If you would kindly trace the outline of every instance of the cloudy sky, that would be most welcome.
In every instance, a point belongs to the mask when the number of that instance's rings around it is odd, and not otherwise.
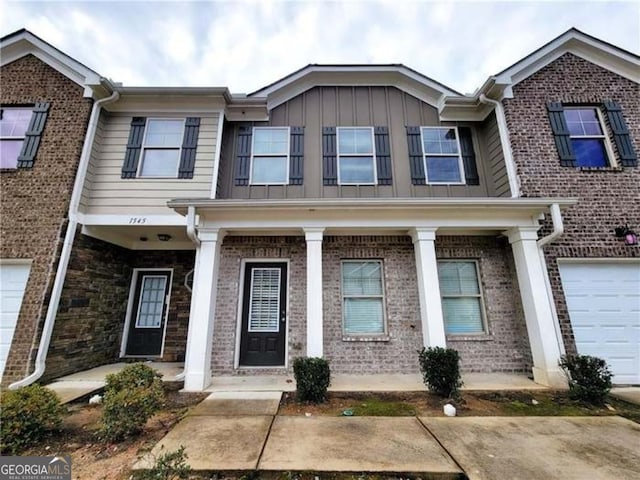
[[[558,1],[521,2],[453,1],[446,2],[397,0],[388,2],[358,1],[325,2],[315,1],[277,1],[149,2],[135,1],[35,2],[0,0],[0,34],[5,35],[20,28],[26,28],[101,74],[129,85],[154,85],[227,86],[236,93],[253,91],[309,63],[403,63],[459,91],[472,92],[490,75],[500,71],[572,26],[635,53],[640,53],[640,2]]]

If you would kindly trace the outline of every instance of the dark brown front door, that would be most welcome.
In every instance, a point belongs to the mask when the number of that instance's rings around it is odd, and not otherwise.
[[[138,271],[131,314],[125,354],[133,356],[160,356],[162,351],[166,312],[169,296],[171,272],[167,271]]]
[[[242,327],[240,347],[240,366],[283,366],[285,357],[286,319],[287,263],[246,263],[245,268],[242,313]]]

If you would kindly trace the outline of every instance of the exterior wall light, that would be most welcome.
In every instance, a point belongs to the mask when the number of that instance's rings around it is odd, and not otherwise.
[[[156,235],[159,241],[165,242],[169,241],[172,237],[168,234],[161,233]]]
[[[621,225],[615,228],[614,231],[617,238],[624,238],[625,244],[629,246],[634,246],[638,245],[638,236],[633,229],[629,228],[629,227],[626,223],[625,225]]]

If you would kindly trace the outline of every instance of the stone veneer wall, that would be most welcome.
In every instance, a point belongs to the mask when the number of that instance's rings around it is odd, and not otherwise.
[[[162,361],[184,361],[191,295],[184,283],[185,276],[194,266],[194,251],[132,251],[78,233],[73,248],[51,342],[44,381],[97,366],[119,361],[123,330],[134,268],[160,268],[173,269],[173,276],[166,330],[165,345]]]
[[[422,345],[422,338],[414,252],[410,238],[405,236],[328,236],[323,241],[324,353],[334,373],[370,374],[375,373],[418,373],[417,351]],[[226,237],[222,247],[212,359],[213,375],[254,375],[291,373],[292,358],[306,355],[306,251],[304,237]],[[530,372],[531,357],[510,246],[505,240],[492,237],[437,237],[436,250],[439,258],[470,258],[479,260],[489,332],[479,337],[448,338],[448,344],[461,352],[463,371],[493,371]],[[283,258],[290,259],[289,284],[289,331],[288,344],[289,368],[257,369],[248,368],[234,369],[234,360],[237,338],[238,300],[242,259],[270,259]],[[340,261],[358,258],[383,259],[388,336],[386,341],[343,341],[342,330]]]
[[[514,98],[503,100],[515,160],[523,196],[534,197],[571,197],[580,199],[578,205],[563,212],[565,232],[559,239],[544,248],[559,321],[567,351],[575,353],[575,344],[558,268],[557,258],[640,258],[640,247],[625,246],[623,241],[614,236],[613,229],[620,224],[627,224],[640,230],[640,167],[585,169],[561,167],[546,109],[547,101],[597,105],[608,99],[615,100],[622,108],[622,112],[630,131],[636,153],[640,154],[640,85],[571,54],[567,53],[523,81],[513,88]],[[615,158],[620,159],[609,125],[605,125],[614,151]],[[550,231],[551,226],[548,220],[540,233],[544,235]]]
[[[50,108],[34,167],[26,169],[0,169],[0,208],[2,215],[0,226],[0,259],[32,259],[31,269],[2,381],[4,385],[22,378],[31,371],[39,340],[36,333],[44,320],[65,230],[68,206],[93,101],[83,97],[83,88],[30,54],[0,68],[2,87],[0,91],[0,103],[5,107],[31,105],[38,101],[50,102]]]

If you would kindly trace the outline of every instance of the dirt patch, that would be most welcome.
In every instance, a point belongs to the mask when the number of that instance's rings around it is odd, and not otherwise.
[[[444,416],[443,407],[447,402],[456,406],[457,416],[596,416],[619,415],[640,423],[640,407],[610,398],[606,406],[601,407],[583,404],[570,399],[565,391],[512,391],[498,392],[463,392],[458,400],[443,399],[428,392],[408,392],[362,393],[330,392],[325,403],[316,405],[296,402],[294,393],[285,393],[282,398],[278,415],[319,415],[338,416],[343,415],[366,416]]]
[[[128,480],[131,476],[131,467],[138,457],[148,451],[185,415],[188,408],[205,399],[208,393],[182,393],[168,390],[165,407],[148,421],[143,431],[138,437],[116,444],[102,443],[97,437],[97,433],[100,428],[102,409],[100,405],[91,406],[85,403],[78,403],[69,405],[69,414],[64,420],[61,430],[36,447],[21,453],[23,455],[71,455],[73,479],[110,480]]]

